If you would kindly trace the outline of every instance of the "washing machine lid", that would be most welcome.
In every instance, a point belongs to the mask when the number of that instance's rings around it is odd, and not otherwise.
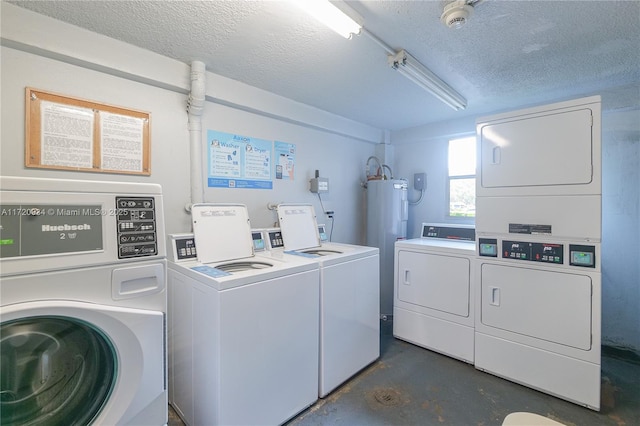
[[[320,247],[321,243],[315,213],[312,205],[308,204],[280,204],[277,208],[278,216],[284,242],[284,247],[286,251],[293,251]]]
[[[239,204],[225,204],[203,203],[192,205],[192,221],[195,241],[197,249],[197,260],[201,263],[212,263],[244,258],[249,258],[254,256],[253,244],[248,211],[245,205]]]

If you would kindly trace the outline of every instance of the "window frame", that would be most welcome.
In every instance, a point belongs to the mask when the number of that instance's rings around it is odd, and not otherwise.
[[[475,133],[471,134],[465,135],[447,139],[447,167],[445,201],[446,217],[451,220],[470,221],[475,221],[476,214],[475,213],[471,216],[452,215],[451,204],[451,184],[453,180],[474,179],[474,185],[477,180],[477,147],[476,150],[476,158],[475,162],[476,166],[476,172],[472,174],[460,175],[450,175],[448,166],[449,160],[449,154],[450,142],[458,140],[475,138]],[[474,211],[476,204],[476,198],[474,193]]]

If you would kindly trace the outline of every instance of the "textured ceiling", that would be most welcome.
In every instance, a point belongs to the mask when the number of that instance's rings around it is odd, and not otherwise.
[[[187,63],[198,59],[206,64],[207,70],[378,128],[396,130],[435,122],[594,93],[628,85],[636,85],[626,97],[637,103],[640,74],[640,1],[480,1],[466,26],[456,30],[446,28],[439,20],[445,1],[347,1],[351,8],[361,15],[366,29],[395,49],[404,48],[463,95],[469,101],[467,110],[455,111],[420,89],[388,66],[385,51],[369,37],[362,35],[346,40],[314,20],[287,1],[57,1],[9,1],[19,6]]]

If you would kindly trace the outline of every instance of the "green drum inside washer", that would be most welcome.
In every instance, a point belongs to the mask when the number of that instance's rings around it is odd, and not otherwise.
[[[36,316],[3,322],[0,327],[0,425],[89,425],[96,418],[112,393],[117,378],[117,357],[114,345],[102,331],[83,321],[69,317],[53,316]]]

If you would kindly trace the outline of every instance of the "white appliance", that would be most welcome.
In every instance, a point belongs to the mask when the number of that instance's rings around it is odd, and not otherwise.
[[[601,303],[601,127],[600,97],[591,97],[479,119],[477,126],[480,177],[477,181],[477,206],[476,227],[478,239],[475,358],[477,368],[596,410],[600,409]]]
[[[395,280],[393,333],[395,337],[470,363],[474,362],[474,320],[475,268],[476,247],[475,242],[475,231],[473,225],[430,224],[423,223],[420,238],[395,242]]]
[[[332,243],[321,243],[315,214],[312,205],[280,204],[277,209],[285,252],[312,259],[320,265],[320,342],[319,383],[318,396],[324,397],[352,376],[378,358],[380,353],[379,316],[379,249],[372,247]]]
[[[403,179],[394,179],[390,180],[370,180],[366,182],[367,202],[367,232],[366,245],[379,248],[380,264],[380,313],[384,319],[393,314],[394,289],[394,245],[396,241],[406,239],[407,235],[408,206],[407,189],[407,182]]]
[[[479,118],[476,124],[478,147],[478,162],[477,197],[525,196],[582,195],[601,195],[601,108],[599,96],[585,98]]]
[[[196,204],[192,209],[194,236],[183,234],[169,237],[173,255],[169,265],[169,307],[170,403],[188,425],[227,425],[282,424],[317,400],[319,335],[319,271],[317,263],[306,260],[294,263],[254,256],[247,208],[242,205]]]
[[[163,213],[161,189],[158,185],[11,177],[0,177],[0,202],[1,338],[0,424],[163,425],[167,423],[166,328],[166,266]]]

